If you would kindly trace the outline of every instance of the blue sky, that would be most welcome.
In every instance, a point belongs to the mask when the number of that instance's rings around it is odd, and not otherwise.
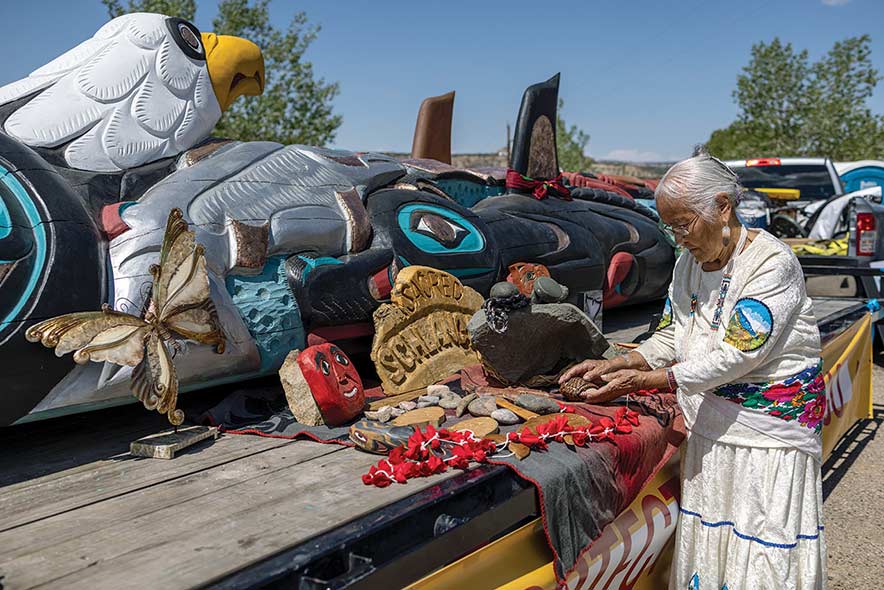
[[[493,151],[505,144],[505,123],[514,121],[524,87],[560,71],[565,120],[581,127],[592,136],[587,151],[595,158],[639,160],[671,160],[687,155],[695,143],[705,140],[712,130],[729,124],[736,112],[731,95],[739,69],[747,63],[751,44],[777,36],[809,51],[812,59],[824,54],[836,40],[865,33],[872,34],[874,64],[884,73],[884,0],[777,0],[581,1],[396,1],[272,0],[272,19],[284,27],[296,10],[304,10],[312,22],[323,26],[319,37],[308,53],[319,75],[342,85],[334,109],[345,118],[334,145],[357,150],[409,150],[418,106],[422,98],[456,89],[453,147],[455,152]],[[0,42],[0,85],[18,79],[94,33],[107,17],[99,0],[1,1],[5,27]],[[201,0],[196,25],[210,31],[217,0]],[[874,112],[884,113],[884,87],[880,85],[870,104]]]

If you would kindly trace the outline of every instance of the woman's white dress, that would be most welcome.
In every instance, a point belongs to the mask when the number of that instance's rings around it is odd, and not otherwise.
[[[663,317],[656,333],[637,349],[653,368],[671,365],[678,385],[678,398],[688,429],[688,438],[682,449],[682,498],[670,584],[670,589],[711,590],[802,590],[826,588],[826,556],[823,529],[820,465],[822,420],[826,397],[821,376],[819,335],[799,263],[787,246],[763,230],[735,260],[730,284],[716,321],[723,271],[704,272],[687,251],[678,259]]]

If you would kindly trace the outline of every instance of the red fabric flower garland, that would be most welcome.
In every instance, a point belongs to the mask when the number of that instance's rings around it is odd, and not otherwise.
[[[549,441],[565,442],[567,436],[574,446],[586,446],[588,442],[603,441],[615,441],[614,435],[631,433],[634,427],[639,425],[639,414],[625,407],[620,407],[613,418],[603,417],[598,422],[573,427],[564,413],[549,421],[535,427],[534,432],[527,426],[520,431],[509,432],[505,441],[498,443],[486,438],[476,438],[471,431],[450,431],[446,429],[437,429],[429,424],[424,430],[418,429],[412,434],[405,446],[395,448],[388,457],[370,468],[368,473],[362,476],[363,484],[385,487],[394,483],[406,483],[406,480],[445,472],[449,467],[466,469],[471,462],[484,463],[491,458],[504,458],[513,454],[502,454],[510,442],[520,443],[534,450],[546,450]],[[563,413],[572,409],[563,405]]]

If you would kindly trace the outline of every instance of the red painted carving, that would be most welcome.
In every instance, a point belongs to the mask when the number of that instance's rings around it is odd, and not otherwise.
[[[362,382],[350,359],[335,344],[328,343],[307,347],[298,357],[298,363],[313,395],[315,401],[326,424],[332,426],[346,423],[362,412],[365,402],[365,396]]]

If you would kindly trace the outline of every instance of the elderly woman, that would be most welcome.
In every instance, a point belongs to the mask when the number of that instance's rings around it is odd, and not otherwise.
[[[737,176],[720,161],[703,153],[675,164],[662,179],[655,194],[659,215],[672,229],[685,250],[677,260],[663,315],[654,335],[634,351],[610,360],[587,360],[563,374],[561,382],[578,376],[599,386],[588,390],[586,401],[603,402],[640,389],[676,390],[689,435],[682,451],[682,498],[669,589],[735,590],[740,589],[823,589],[826,579],[820,466],[821,454],[821,422],[826,402],[821,370],[819,334],[798,261],[788,247],[764,231],[743,228],[734,212],[741,190]]]

